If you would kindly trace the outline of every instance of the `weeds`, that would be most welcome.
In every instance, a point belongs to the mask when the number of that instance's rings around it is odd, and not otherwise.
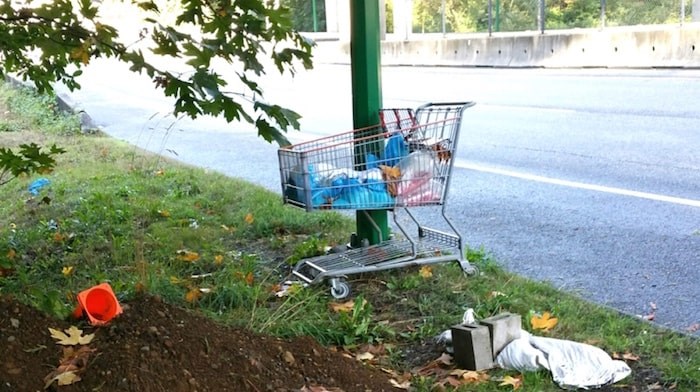
[[[303,258],[316,255],[346,239],[353,222],[334,212],[308,213],[282,205],[280,197],[256,186],[150,155],[100,135],[65,136],[58,132],[46,134],[19,131],[0,135],[9,144],[35,139],[60,145],[67,151],[58,158],[55,172],[47,176],[52,182],[35,197],[26,191],[32,177],[23,177],[0,188],[0,294],[8,293],[47,312],[64,318],[72,311],[76,292],[107,280],[124,301],[139,292],[154,293],[170,303],[200,310],[220,321],[283,337],[311,335],[323,344],[355,347],[365,344],[388,345],[387,362],[410,371],[403,350],[430,342],[439,333],[460,321],[465,310],[472,307],[479,319],[506,311],[522,315],[524,328],[529,330],[528,315],[536,311],[552,311],[560,321],[549,334],[554,337],[585,342],[592,341],[609,352],[633,352],[642,358],[641,366],[658,368],[667,382],[689,391],[697,387],[700,376],[700,345],[694,340],[587,303],[568,293],[506,273],[483,249],[469,249],[466,257],[480,268],[481,276],[466,278],[456,262],[432,266],[429,275],[414,268],[357,277],[353,282],[357,294],[350,312],[332,312],[326,286],[295,287],[282,299],[275,295],[290,266]],[[524,375],[528,390],[557,390],[546,375],[538,373]],[[412,381],[417,390],[430,390],[435,380],[417,377]],[[500,390],[492,384],[475,386],[475,390]]]

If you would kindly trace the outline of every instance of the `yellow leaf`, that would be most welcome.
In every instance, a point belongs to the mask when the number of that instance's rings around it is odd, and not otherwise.
[[[245,277],[246,284],[249,286],[252,286],[254,281],[254,276],[252,272],[248,272]]]
[[[245,217],[244,219],[247,224],[252,224],[254,222],[254,218],[252,213],[248,213]]]
[[[483,382],[489,380],[490,376],[486,373],[482,372],[469,370],[456,369],[449,373],[451,376],[455,376],[459,378],[463,384],[466,383],[478,383]]]
[[[424,266],[420,268],[419,273],[419,274],[422,278],[427,279],[433,276],[431,267],[429,266]]]
[[[331,309],[336,312],[349,312],[353,310],[354,306],[355,305],[354,300],[352,300],[342,303],[331,303],[330,306]]]
[[[550,316],[552,315],[548,312],[543,312],[542,316],[534,315],[531,318],[531,325],[533,329],[545,331],[546,332],[552,329],[558,323],[558,319]]]
[[[72,274],[74,267],[72,266],[66,266],[62,268],[62,273],[64,276],[68,276]]]
[[[198,288],[193,288],[187,292],[185,296],[185,300],[189,303],[194,303],[200,298],[202,293],[201,292]]]
[[[360,361],[369,361],[373,359],[374,359],[374,355],[372,353],[368,352],[364,352],[357,355],[356,354],[356,359]]]
[[[175,276],[171,276],[169,279],[171,284],[176,285],[182,283],[183,281],[182,279]]]
[[[12,260],[16,257],[16,251],[14,249],[10,248],[6,255],[7,259]]]
[[[512,386],[513,390],[515,390],[519,389],[522,385],[522,378],[520,377],[505,376],[499,386],[508,386],[508,385]]]
[[[198,253],[187,250],[182,249],[177,251],[178,256],[178,260],[179,259],[183,261],[192,262],[198,261],[200,257]]]
[[[222,264],[223,260],[223,256],[221,255],[217,255],[214,257],[214,261],[216,265]]]
[[[615,352],[611,355],[613,359],[620,359],[630,361],[637,361],[641,358],[640,357],[634,354],[627,352],[622,354]]]
[[[495,298],[503,296],[506,296],[506,294],[502,292],[498,291],[492,291],[488,294],[488,298]]]
[[[390,379],[390,382],[392,386],[396,388],[405,390],[409,390],[411,386],[411,384],[409,380],[404,381],[400,383],[397,381],[393,379]]]
[[[80,376],[73,371],[67,371],[58,374],[54,377],[48,380],[45,385],[44,389],[48,389],[55,380],[58,384],[60,386],[70,385],[81,380]]]
[[[162,217],[166,217],[166,218],[171,216],[170,212],[166,209],[162,210],[158,210],[158,212]]]
[[[82,336],[83,331],[74,326],[69,327],[71,328],[65,330],[66,333],[60,331],[52,328],[48,328],[51,333],[51,337],[57,340],[57,344],[66,345],[78,345],[76,344],[84,345],[89,344],[93,339],[95,335],[93,334]]]
[[[154,175],[159,176],[161,176],[165,174],[164,170],[162,169],[157,170],[154,174]]]

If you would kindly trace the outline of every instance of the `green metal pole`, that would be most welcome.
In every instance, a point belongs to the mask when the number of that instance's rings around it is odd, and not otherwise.
[[[379,4],[379,0],[350,0],[351,44],[350,45],[353,105],[353,126],[357,129],[375,125],[379,123],[379,111],[382,107],[381,78]],[[364,238],[371,244],[376,244],[389,237],[387,210],[369,210],[363,211],[357,210],[356,215],[357,233],[353,246],[359,246]],[[357,169],[364,169],[364,156],[356,156],[356,164],[360,165]]]

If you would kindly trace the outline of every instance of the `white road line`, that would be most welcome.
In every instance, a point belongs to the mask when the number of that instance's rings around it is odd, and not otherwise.
[[[646,199],[688,206],[695,207],[700,207],[700,200],[689,199],[651,193],[643,192],[620,188],[577,182],[547,177],[491,167],[483,166],[471,163],[459,159],[454,162],[456,167],[487,173],[501,175],[544,183],[607,193]]]

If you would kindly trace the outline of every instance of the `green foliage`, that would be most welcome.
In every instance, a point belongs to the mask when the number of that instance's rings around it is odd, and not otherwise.
[[[607,0],[606,5],[606,25],[611,26],[650,24],[677,23],[679,19],[680,9],[679,3],[670,1],[660,1],[632,2],[620,0]],[[590,28],[599,27],[601,22],[601,0],[547,0],[545,4],[545,28],[550,29],[575,28]],[[493,0],[492,5],[492,31],[524,31],[538,29],[538,0]],[[467,1],[459,0],[445,0],[445,32],[482,32],[488,30],[488,0]],[[415,0],[413,11],[413,31],[419,33],[431,33],[442,32],[442,0]],[[691,15],[690,8],[686,8],[686,15]]]
[[[24,175],[30,175],[34,173],[46,174],[52,171],[56,163],[54,156],[66,152],[54,144],[46,151],[33,142],[29,144],[21,144],[17,152],[5,147],[0,148],[0,186],[5,184],[17,177]]]
[[[292,24],[295,30],[305,32],[317,32],[326,31],[325,4],[325,0],[282,0],[281,4],[290,9],[291,13]],[[315,7],[315,16],[314,13],[314,5]],[[314,15],[316,19],[314,22]]]
[[[182,113],[194,118],[203,115],[222,116],[228,121],[242,120],[257,125],[261,137],[270,142],[287,143],[283,133],[291,128],[299,129],[298,114],[263,101],[263,92],[255,79],[265,76],[265,62],[270,61],[280,73],[294,73],[297,61],[307,68],[311,68],[311,47],[302,36],[293,31],[288,9],[263,0],[235,1],[228,0],[209,2],[183,0],[175,7],[167,2],[163,7],[152,0],[132,1],[140,10],[142,30],[139,39],[143,41],[149,37],[153,44],[152,53],[145,53],[137,46],[125,45],[117,29],[107,23],[99,11],[103,4],[87,1],[54,0],[33,7],[7,1],[0,6],[0,77],[16,72],[23,80],[33,81],[39,92],[52,91],[52,83],[59,81],[71,89],[79,88],[78,78],[82,72],[81,68],[97,57],[114,57],[129,64],[133,71],[147,74],[166,96],[175,98],[174,115]],[[176,72],[162,68],[163,60],[158,58],[176,58],[187,67]],[[227,90],[232,83],[223,74],[234,74],[238,84],[231,90]],[[167,8],[167,15],[160,11]]]

